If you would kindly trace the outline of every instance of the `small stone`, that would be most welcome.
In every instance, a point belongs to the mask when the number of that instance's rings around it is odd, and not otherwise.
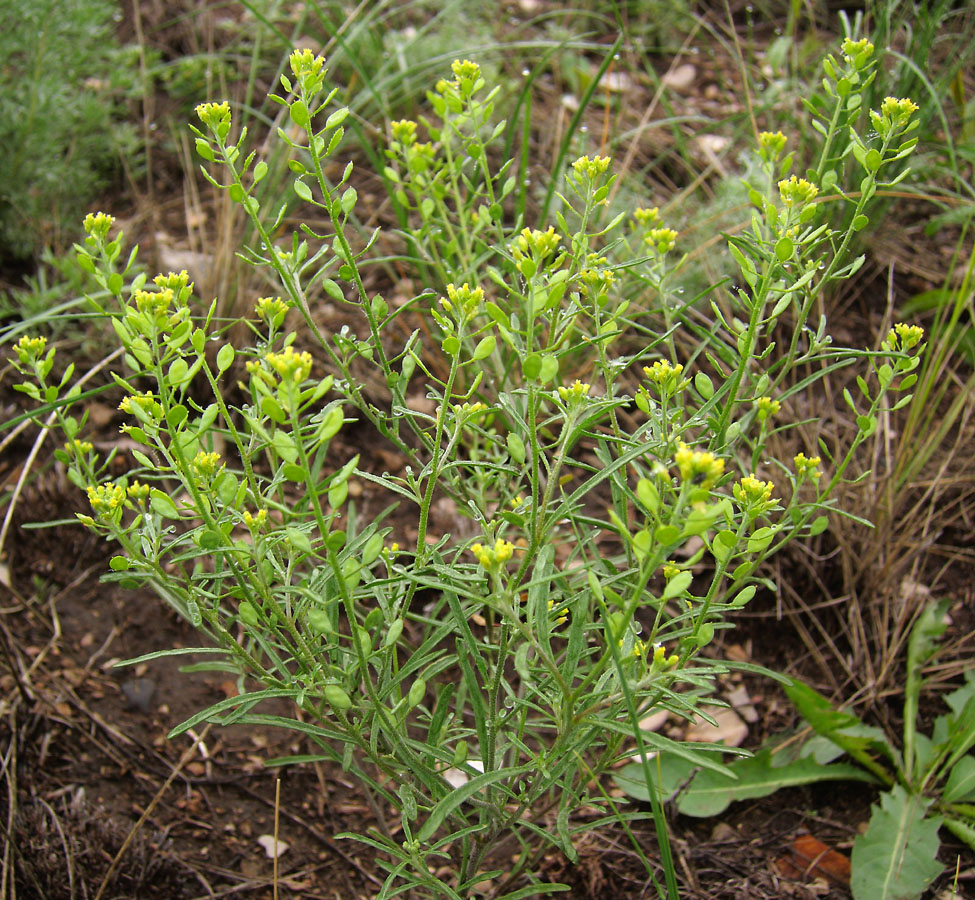
[[[701,711],[711,716],[717,724],[716,726],[702,720],[697,721],[687,729],[685,737],[686,741],[693,741],[717,743],[722,742],[725,746],[734,747],[740,746],[748,736],[749,730],[746,724],[733,709],[725,707],[706,706],[701,707]]]
[[[685,63],[675,67],[664,75],[661,82],[664,86],[680,93],[687,93],[694,85],[697,79],[697,69],[693,64]]]
[[[148,713],[156,687],[154,681],[149,678],[144,677],[129,679],[121,684],[122,691],[130,706],[139,710],[144,713]]]

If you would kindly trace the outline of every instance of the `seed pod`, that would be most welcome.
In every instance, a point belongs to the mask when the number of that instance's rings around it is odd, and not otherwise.
[[[324,691],[325,698],[334,709],[344,711],[352,707],[352,701],[346,692],[339,686],[335,684],[330,684],[325,686]]]
[[[258,625],[260,620],[256,608],[250,601],[244,600],[238,605],[238,613],[240,618],[246,625],[254,627]]]
[[[387,647],[393,646],[399,638],[403,630],[404,623],[402,618],[397,618],[390,626],[384,639],[384,645]]]
[[[412,787],[405,783],[400,786],[399,795],[401,802],[404,816],[411,821],[416,819],[418,812],[416,797]]]
[[[313,609],[308,612],[307,617],[309,627],[315,634],[330,634],[334,632],[334,628],[330,617],[326,611],[319,609]]]
[[[424,698],[426,690],[426,683],[423,678],[419,678],[414,681],[408,695],[408,703],[411,708],[419,704]]]

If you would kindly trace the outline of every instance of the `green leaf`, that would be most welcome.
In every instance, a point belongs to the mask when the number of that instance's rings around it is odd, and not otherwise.
[[[737,534],[733,531],[726,529],[717,533],[714,537],[712,543],[712,552],[716,559],[720,561],[725,561],[737,544]]]
[[[829,524],[829,520],[827,516],[821,515],[812,522],[809,529],[810,536],[816,536],[826,531]]]
[[[197,138],[195,142],[195,145],[198,155],[208,161],[213,161],[215,157],[214,153],[209,143],[205,139]]]
[[[287,432],[280,430],[276,430],[273,435],[272,440],[272,445],[274,449],[281,458],[287,462],[294,463],[298,460],[298,452],[293,437]]]
[[[854,900],[917,900],[944,868],[937,860],[939,846],[938,831],[942,823],[941,817],[924,817],[930,801],[908,793],[898,784],[891,791],[882,795],[880,805],[872,807],[873,812],[866,832],[856,838],[851,858],[852,872],[850,885]]]
[[[339,301],[344,301],[344,293],[342,289],[334,280],[327,278],[322,278],[322,284],[323,288],[328,295],[333,299]]]
[[[834,709],[828,699],[794,677],[785,687],[785,691],[799,712],[814,730],[854,757],[863,757],[868,751],[879,752],[891,760],[895,756],[882,730],[865,724],[856,716],[851,713]]]
[[[529,765],[519,767],[511,767],[484,773],[473,778],[461,787],[451,791],[435,805],[430,815],[415,838],[422,842],[428,841],[434,834],[449,814],[462,803],[489,785],[502,780],[514,778],[530,770]]]
[[[943,799],[948,803],[963,802],[972,802],[975,798],[975,757],[967,755],[960,758],[951,770],[943,792]]]
[[[825,766],[810,758],[801,759],[777,767],[771,750],[764,750],[751,758],[736,760],[727,765],[730,774],[735,776],[734,780],[709,770],[699,771],[678,798],[677,807],[681,813],[696,817],[708,817],[720,814],[733,802],[764,797],[784,788],[826,781],[876,781],[873,777],[858,767],[844,763]]]
[[[337,127],[342,124],[349,114],[349,110],[347,107],[343,107],[332,113],[327,119],[324,128],[329,129]]]

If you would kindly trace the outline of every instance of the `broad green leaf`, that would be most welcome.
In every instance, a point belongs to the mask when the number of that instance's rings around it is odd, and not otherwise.
[[[965,821],[948,818],[944,824],[953,834],[975,852],[975,827]]]
[[[975,757],[966,754],[952,768],[943,792],[943,799],[948,803],[961,802],[972,802],[975,798]]]
[[[834,709],[828,699],[797,679],[793,679],[785,687],[785,691],[800,713],[817,733],[827,738],[851,755],[862,754],[869,750],[881,753],[893,761],[896,756],[881,729],[867,725],[851,713]]]
[[[854,900],[917,900],[944,868],[937,860],[939,846],[938,831],[942,823],[941,817],[924,817],[930,801],[908,793],[898,784],[889,791],[882,795],[880,805],[872,807],[872,815],[866,832],[855,839],[851,860],[852,872],[850,885]]]
[[[799,759],[783,766],[775,766],[771,750],[765,750],[751,758],[737,760],[728,764],[728,768],[737,779],[731,780],[709,770],[701,770],[677,799],[677,809],[684,814],[697,817],[708,817],[720,814],[733,802],[767,796],[783,788],[828,781],[862,781],[873,782],[877,780],[864,770],[851,764],[842,763],[825,766],[810,758]]]

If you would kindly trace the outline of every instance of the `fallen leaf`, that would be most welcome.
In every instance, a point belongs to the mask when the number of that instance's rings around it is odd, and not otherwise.
[[[289,849],[289,845],[278,838],[276,841],[274,834],[266,834],[258,837],[256,840],[261,845],[269,859],[273,859],[278,858],[282,855]]]
[[[776,860],[776,867],[783,876],[798,880],[812,881],[816,879],[823,878],[836,885],[848,886],[850,878],[850,859],[846,856],[832,849],[811,835],[805,834],[796,837],[790,850],[790,855]]]

